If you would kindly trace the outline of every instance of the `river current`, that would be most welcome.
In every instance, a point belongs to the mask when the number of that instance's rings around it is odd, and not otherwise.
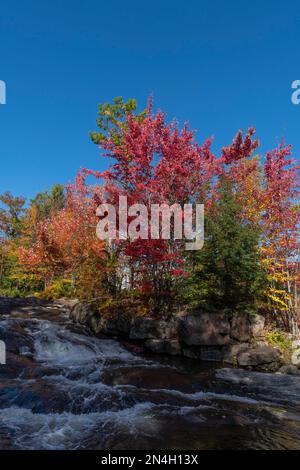
[[[112,339],[94,337],[83,327],[72,324],[62,306],[34,301],[13,301],[4,298],[0,303],[0,339],[5,341],[7,349],[7,365],[0,365],[0,449],[113,449],[175,450],[184,449],[194,450],[211,449],[300,449],[300,378],[229,370],[210,364],[200,364],[187,359],[169,359],[144,354],[138,349]]]

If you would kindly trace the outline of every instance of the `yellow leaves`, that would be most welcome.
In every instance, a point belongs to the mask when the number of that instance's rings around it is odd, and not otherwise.
[[[275,304],[275,308],[280,310],[281,311],[288,311],[289,309],[290,302],[292,298],[292,295],[290,294],[283,288],[268,286],[267,287],[264,293],[267,299],[268,299],[273,303]],[[273,283],[274,283],[274,276],[270,277],[269,275],[268,280]]]
[[[288,302],[291,298],[291,297],[285,290],[281,289],[268,288],[265,292],[266,297],[274,303],[276,307],[277,308],[282,311],[286,311],[290,308]]]
[[[58,279],[54,281],[42,292],[37,295],[40,299],[41,298],[49,300],[55,300],[64,297],[71,297],[73,293],[74,288],[74,284],[72,280],[63,278],[64,279]]]
[[[279,283],[283,283],[288,281],[292,279],[291,278],[288,274],[289,273],[274,272],[267,274],[267,279],[271,282]]]
[[[281,289],[270,288],[269,291],[271,293],[275,295],[278,294],[282,296],[283,298],[290,299],[291,297],[291,295],[287,292],[285,290]]]
[[[288,309],[288,305],[283,301],[279,298],[270,294],[266,296],[278,305],[279,309],[283,311],[287,311]]]
[[[265,296],[273,303],[275,308],[281,310],[279,311],[285,312],[289,310],[293,296],[287,291],[287,287],[288,283],[296,280],[295,275],[291,275],[287,270],[283,270],[283,266],[281,262],[276,262],[272,259],[265,258],[261,260],[261,262],[263,267],[267,270],[267,274],[266,278],[269,284],[265,291]]]
[[[147,317],[145,316],[149,315],[149,309],[144,306],[145,305],[141,305],[137,307],[136,316],[139,317]]]
[[[270,253],[274,253],[274,248],[270,245],[262,245],[261,247],[261,251],[266,254],[269,255]]]

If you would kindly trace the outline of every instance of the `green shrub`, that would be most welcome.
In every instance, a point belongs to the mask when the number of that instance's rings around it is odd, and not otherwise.
[[[292,340],[285,333],[278,331],[271,331],[266,335],[266,339],[267,341],[270,345],[279,349],[284,359],[285,359],[288,363],[293,350],[292,345]]]
[[[9,275],[2,284],[0,288],[0,296],[7,297],[26,297],[32,295],[34,295],[37,291],[41,291],[44,287],[44,283],[42,279],[34,275],[21,273]]]

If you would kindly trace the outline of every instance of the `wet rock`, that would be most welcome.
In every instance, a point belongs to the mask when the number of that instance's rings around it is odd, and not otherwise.
[[[6,357],[6,366],[0,367],[0,391],[2,386],[1,383],[1,379],[6,378],[10,379],[14,379],[22,374],[22,377],[27,377],[32,378],[34,371],[36,366],[34,362],[31,358],[17,354],[12,353],[8,351]]]
[[[129,337],[131,339],[137,339],[141,340],[148,339],[163,339],[167,338],[170,334],[170,327],[166,321],[162,320],[158,320],[150,318],[143,317],[141,318],[137,318],[132,320]]]
[[[244,386],[249,393],[254,393],[256,397],[269,401],[273,401],[290,404],[300,405],[300,377],[293,376],[289,375],[268,373],[249,371],[238,369],[233,369],[225,368],[217,371],[216,374],[217,379],[223,380],[239,386]]]
[[[175,356],[176,355],[181,355],[181,345],[179,341],[177,340],[167,340],[165,344],[166,352],[169,355]]]
[[[171,355],[174,356],[181,355],[181,346],[179,341],[175,339],[176,340],[166,340],[154,339],[150,339],[145,342],[145,347],[149,350],[155,353]]]
[[[175,316],[173,317],[171,317],[168,321],[164,322],[166,323],[165,328],[165,337],[169,339],[178,339],[178,334],[180,322],[180,318]]]
[[[213,362],[222,362],[222,361],[224,357],[224,349],[221,347],[201,347],[200,357],[202,361]]]
[[[0,314],[19,315],[17,316],[27,318],[37,314],[40,319],[45,314],[47,315],[50,310],[53,315],[60,314],[57,308],[53,302],[33,297],[21,298],[6,298],[0,297]]]
[[[69,309],[72,310],[80,301],[77,299],[60,298],[54,303],[59,307],[61,307],[65,309]]]
[[[250,329],[250,333],[253,338],[257,338],[262,337],[264,333],[265,319],[263,316],[256,314],[251,314],[249,315]]]
[[[244,367],[258,367],[261,369],[267,370],[274,371],[278,369],[280,365],[280,354],[278,350],[270,346],[266,345],[251,347],[237,355],[237,362],[239,366]]]
[[[25,347],[29,348],[31,351],[33,348],[33,344],[32,340],[28,335],[22,321],[18,319],[14,319],[8,327],[4,325],[0,325],[0,340],[5,341],[6,350],[14,353],[19,355],[20,348]]]
[[[165,353],[165,340],[153,339],[148,339],[150,340],[146,340],[145,345],[146,349],[150,350],[152,352],[156,353],[161,354]]]
[[[19,355],[28,357],[32,358],[34,353],[33,352],[28,346],[21,346],[19,349]]]
[[[104,317],[94,320],[96,324],[96,332],[98,333],[100,332],[107,335],[117,336],[124,337],[128,337],[130,330],[131,325],[129,319],[121,316],[121,317],[114,319],[104,318]]]
[[[240,314],[236,314],[232,316],[231,322],[231,326],[230,335],[233,339],[241,342],[245,342],[249,341],[250,337],[250,324],[249,317],[248,315]]]
[[[180,318],[179,329],[179,336],[181,341],[190,346],[219,346],[229,344],[230,340],[230,327],[229,318],[224,314],[217,314],[197,313],[199,314],[188,315],[184,317]]]
[[[132,366],[126,366],[119,368],[111,368],[104,371],[101,378],[105,384],[114,386],[119,385],[132,385],[147,389],[171,389],[180,388],[188,386],[194,382],[194,378],[188,375],[186,375],[178,371],[174,368],[170,368],[157,365],[154,369],[136,365],[136,366],[130,365]],[[141,397],[142,391],[141,389],[136,391],[139,397]],[[164,394],[162,403],[165,403],[165,396]],[[147,396],[144,398],[149,399]]]
[[[224,363],[233,365],[237,365],[237,358],[239,354],[249,350],[250,346],[249,343],[242,343],[238,344],[230,345],[224,355],[223,359]]]
[[[300,376],[300,371],[297,366],[293,365],[283,365],[278,371],[279,374],[284,374],[296,376]]]
[[[201,358],[201,349],[196,347],[190,347],[188,348],[183,348],[182,351],[182,355],[187,358],[190,359],[196,359],[200,360]]]
[[[87,323],[90,316],[93,315],[93,311],[92,311],[90,306],[79,302],[80,303],[76,303],[74,307],[72,308],[70,313],[70,317],[72,320],[82,324]]]
[[[94,313],[89,315],[87,320],[87,324],[92,331],[96,334],[98,334],[100,333],[102,328],[101,325],[101,318],[99,314],[96,314]]]
[[[194,359],[199,361],[210,362],[222,362],[224,357],[225,351],[223,347],[218,347],[193,346],[187,347],[182,349],[182,355],[190,359]]]

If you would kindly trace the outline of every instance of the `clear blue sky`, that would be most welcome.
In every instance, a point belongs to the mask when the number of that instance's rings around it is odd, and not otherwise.
[[[263,150],[273,147],[282,137],[293,145],[296,156],[300,154],[300,107],[291,104],[291,82],[300,78],[300,1],[254,0],[205,1],[201,0],[121,1],[83,0],[3,0],[0,5],[0,79],[7,83],[7,104],[0,107],[0,192],[9,189],[14,193],[29,197],[57,182],[65,183],[73,179],[79,166],[97,169],[104,167],[105,162],[99,158],[99,149],[89,141],[88,130],[94,130],[98,103],[110,100],[119,94],[125,98],[136,97],[140,108],[144,107],[149,95],[153,93],[155,106],[165,110],[170,118],[176,116],[182,124],[186,119],[196,131],[199,142],[213,134],[216,149],[228,143],[238,129],[254,124],[263,144]]]

